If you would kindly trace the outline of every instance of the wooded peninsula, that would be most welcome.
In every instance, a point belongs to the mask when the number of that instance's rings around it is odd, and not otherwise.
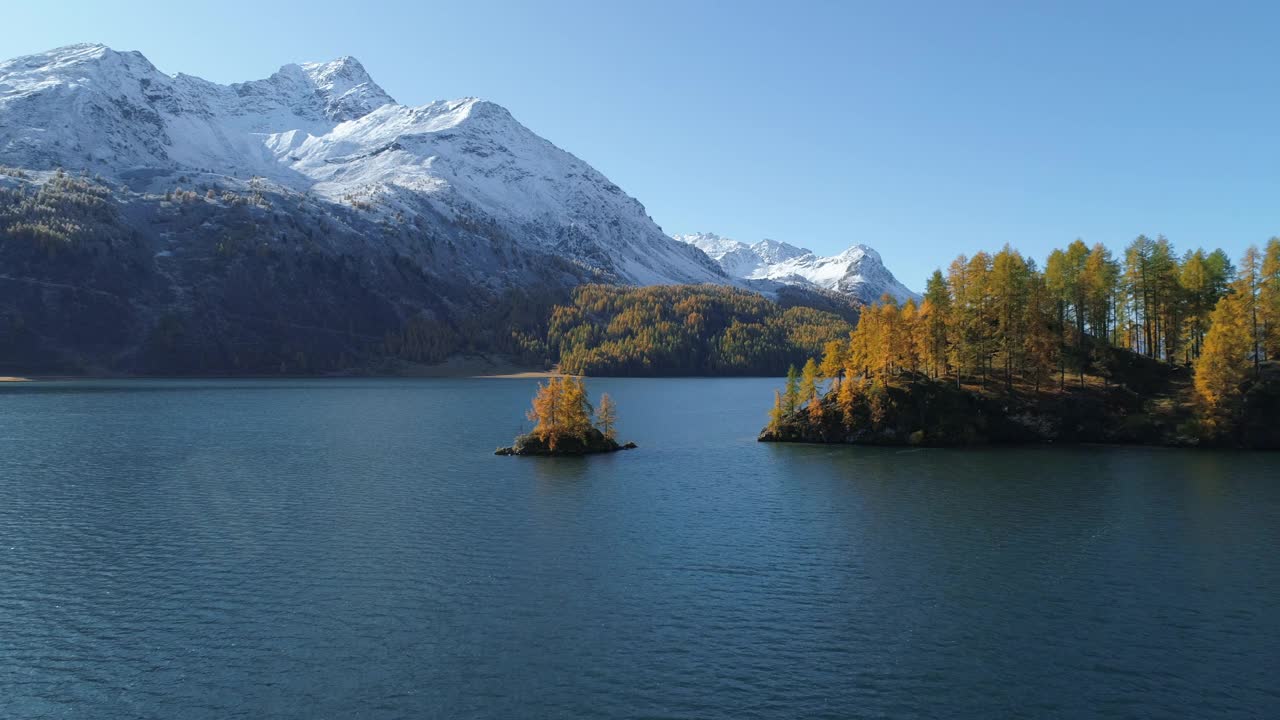
[[[888,297],[865,310],[849,338],[832,341],[798,373],[793,366],[784,391],[775,393],[774,407],[759,440],[867,444],[954,445],[992,443],[1088,442],[1280,448],[1280,282],[1280,239],[1272,238],[1263,251],[1250,247],[1235,265],[1223,251],[1192,250],[1179,257],[1168,239],[1138,236],[1118,259],[1104,246],[1076,242],[1049,255],[1043,269],[1011,247],[959,257],[929,278],[922,302],[898,304]]]

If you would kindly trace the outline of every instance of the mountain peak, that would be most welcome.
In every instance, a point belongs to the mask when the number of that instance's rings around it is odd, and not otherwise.
[[[856,244],[837,255],[826,257],[817,256],[810,250],[781,241],[765,239],[750,245],[726,239],[712,233],[699,233],[691,235],[675,235],[675,239],[698,247],[719,263],[730,276],[751,280],[770,280],[785,284],[817,287],[841,292],[865,303],[873,303],[886,293],[902,301],[919,296],[899,282],[884,265],[878,252],[866,245]]]
[[[79,79],[66,77],[71,68],[95,67],[91,75],[106,73],[114,68],[140,75],[158,74],[156,68],[138,51],[116,51],[102,43],[78,43],[64,46],[47,51],[0,62],[0,76],[7,75],[19,81],[29,78]]]
[[[751,246],[751,249],[768,263],[775,263],[807,255],[811,255],[812,251],[788,243],[766,238]]]
[[[317,88],[329,92],[341,93],[363,85],[385,95],[384,91],[375,83],[364,67],[355,57],[344,56],[331,61],[302,63],[299,67]]]
[[[852,262],[856,262],[860,261],[864,258],[869,258],[878,264],[884,264],[879,252],[869,246],[862,244],[855,244],[834,257]]]
[[[272,186],[306,193],[313,201],[387,222],[377,225],[378,239],[397,228],[414,227],[410,250],[435,259],[443,246],[471,248],[450,261],[453,269],[496,283],[507,282],[511,253],[555,257],[597,278],[638,284],[730,282],[720,267],[703,253],[667,238],[638,202],[592,167],[524,127],[502,106],[477,98],[439,101],[419,107],[398,106],[354,57],[284,66],[266,79],[223,85],[184,75],[169,77],[136,53],[118,53],[102,45],[85,44],[0,63],[0,164],[34,170],[80,169],[118,179],[143,192],[167,189],[186,173],[198,173],[206,184],[235,186],[253,176]]]
[[[82,43],[74,43],[56,48],[41,54],[53,58],[99,57],[109,52],[114,52],[111,48],[101,43],[86,42]]]
[[[99,59],[116,52],[106,45],[99,43],[76,43],[60,47],[44,52],[17,58],[10,62],[17,63],[22,63],[30,67],[53,65],[66,65]]]
[[[328,62],[314,62],[285,65],[271,79],[287,78],[291,81],[306,86],[324,102],[323,113],[327,119],[337,122],[343,122],[361,117],[384,105],[395,104],[395,100],[376,83],[357,59],[351,56],[344,56]]]

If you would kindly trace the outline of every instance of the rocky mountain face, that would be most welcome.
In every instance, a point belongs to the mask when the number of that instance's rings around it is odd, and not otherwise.
[[[877,301],[886,293],[901,302],[910,299],[919,300],[920,296],[898,281],[885,266],[879,254],[867,245],[855,245],[835,256],[824,257],[815,255],[812,251],[783,242],[766,239],[750,245],[711,233],[696,233],[674,236],[677,240],[698,248],[717,261],[725,272],[732,277],[750,281],[764,281],[838,292],[867,304]]]
[[[266,79],[223,86],[186,75],[166,76],[137,52],[118,52],[101,45],[76,45],[0,63],[0,371],[94,370],[200,372],[320,371],[389,355],[425,362],[466,349],[519,350],[523,327],[536,332],[537,313],[575,284],[592,281],[638,284],[734,282],[705,252],[667,237],[637,202],[589,165],[534,134],[498,105],[472,98],[407,107],[396,104],[353,58],[286,66]]]

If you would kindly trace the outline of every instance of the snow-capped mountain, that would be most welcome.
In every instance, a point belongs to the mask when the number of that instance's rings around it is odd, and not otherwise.
[[[398,106],[354,58],[285,66],[266,79],[223,86],[187,75],[166,76],[138,52],[118,52],[102,45],[85,43],[0,63],[0,164],[37,171],[63,168],[119,180],[138,192],[164,192],[181,176],[214,187],[259,177],[269,187],[336,204],[354,204],[389,222],[422,224],[433,237],[465,233],[469,245],[487,244],[500,254],[508,246],[567,259],[615,281],[639,284],[731,282],[705,254],[667,237],[636,201],[590,166],[528,130],[499,105],[473,98],[436,102],[418,107]],[[459,273],[478,277],[498,273],[475,258],[457,257]]]
[[[731,276],[748,280],[767,280],[787,284],[816,287],[848,294],[864,303],[875,302],[886,293],[900,301],[911,299],[919,300],[920,296],[898,281],[884,265],[880,255],[867,245],[855,245],[837,255],[828,257],[817,256],[810,250],[770,239],[765,239],[751,245],[711,233],[695,233],[673,236],[678,240],[698,248],[720,264],[724,271]]]

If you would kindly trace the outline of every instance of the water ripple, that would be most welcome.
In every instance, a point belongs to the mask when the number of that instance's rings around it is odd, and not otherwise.
[[[752,441],[770,381],[591,381],[616,398],[636,453],[578,462],[494,458],[534,389],[532,381],[350,381],[33,383],[0,398],[0,718],[476,718],[1223,717],[1276,717],[1280,699],[1273,677],[1280,671],[1280,492],[1274,456],[1121,449],[896,452],[892,450],[758,445]]]

